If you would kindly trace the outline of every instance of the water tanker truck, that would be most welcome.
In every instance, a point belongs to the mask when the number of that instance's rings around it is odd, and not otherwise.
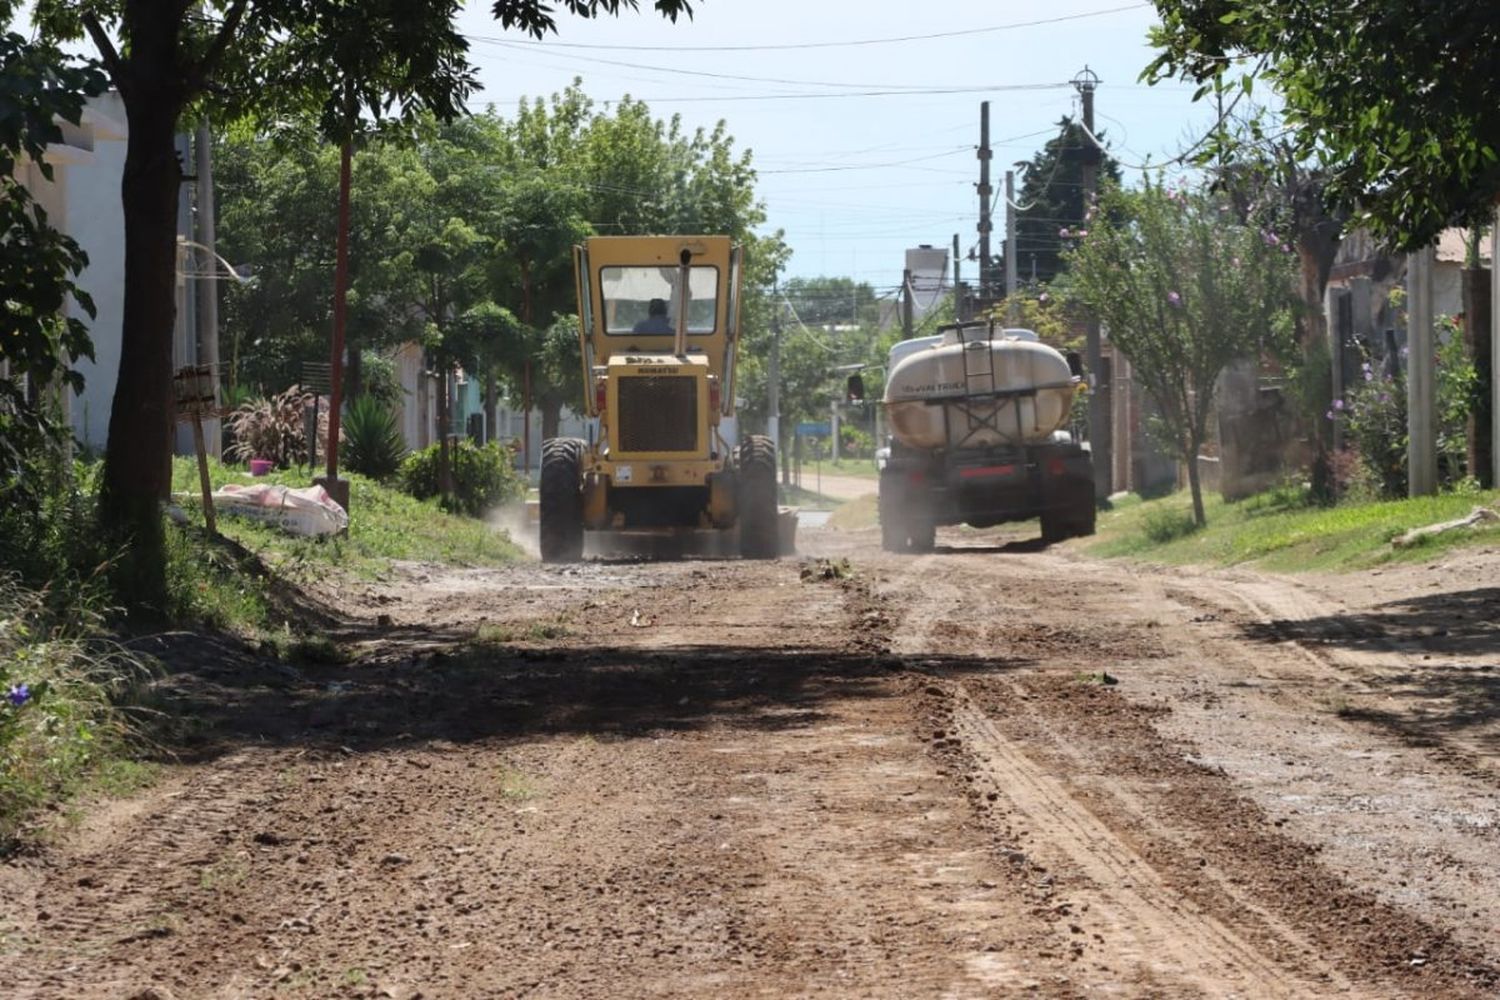
[[[937,336],[899,342],[889,352],[884,402],[889,430],[889,455],[879,477],[879,515],[884,549],[897,552],[930,552],[938,526],[964,523],[978,528],[1039,517],[1043,539],[1049,543],[1094,532],[1096,511],[1091,455],[1067,430],[1075,397],[1084,390],[1079,359],[1044,345],[1030,330],[1002,329],[989,321],[944,327]]]

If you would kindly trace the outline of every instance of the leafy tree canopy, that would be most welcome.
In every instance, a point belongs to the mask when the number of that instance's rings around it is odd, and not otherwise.
[[[1315,163],[1326,176],[1329,197],[1391,245],[1410,250],[1431,242],[1446,226],[1486,221],[1500,192],[1500,26],[1492,0],[1454,0],[1417,6],[1392,0],[1154,0],[1163,23],[1151,33],[1159,54],[1143,74],[1152,81],[1179,77],[1201,82],[1200,97],[1218,86],[1249,88],[1256,71],[1269,80],[1280,96],[1299,154]]]
[[[1066,266],[1063,253],[1069,239],[1061,233],[1083,227],[1086,209],[1083,188],[1084,165],[1091,163],[1096,165],[1099,186],[1121,180],[1118,162],[1099,149],[1080,124],[1065,116],[1057,123],[1058,133],[1036,152],[1025,167],[1016,200],[1023,208],[1017,215],[1017,253],[1018,277],[1021,282],[1050,283]],[[994,281],[1003,287],[1005,270],[1003,241],[996,259]]]
[[[1238,221],[1217,195],[1163,187],[1158,180],[1136,190],[1107,189],[1087,235],[1070,256],[1075,295],[1098,316],[1112,342],[1131,360],[1133,371],[1155,402],[1169,442],[1189,471],[1196,523],[1205,523],[1196,457],[1205,439],[1218,376],[1233,361],[1271,351],[1284,355],[1290,330],[1291,258],[1254,228]]]

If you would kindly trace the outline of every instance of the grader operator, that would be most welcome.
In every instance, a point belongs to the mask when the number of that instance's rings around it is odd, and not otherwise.
[[[682,535],[705,532],[731,540],[744,558],[774,558],[780,551],[774,446],[768,437],[751,435],[733,446],[721,435],[721,424],[734,416],[735,357],[738,345],[742,254],[727,236],[594,237],[574,250],[586,414],[598,422],[591,441],[564,437],[544,441],[540,485],[540,548],[544,562],[576,561],[582,557],[586,531]]]

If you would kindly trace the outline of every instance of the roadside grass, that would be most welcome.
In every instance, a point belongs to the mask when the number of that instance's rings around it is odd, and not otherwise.
[[[873,493],[843,503],[831,513],[827,523],[829,528],[842,531],[853,531],[876,527],[878,523],[878,497]]]
[[[126,794],[152,781],[154,767],[136,762],[132,754],[144,744],[145,714],[140,698],[156,667],[153,661],[113,641],[106,627],[105,612],[88,597],[78,596],[70,607],[58,608],[47,593],[29,589],[9,577],[0,576],[0,856],[44,831],[37,820],[47,808],[87,794]]]
[[[440,510],[435,501],[419,501],[398,490],[356,474],[347,474],[351,487],[351,519],[347,537],[305,538],[289,535],[267,525],[228,516],[218,518],[220,531],[283,572],[307,575],[332,567],[365,578],[378,577],[393,560],[425,561],[464,566],[501,566],[517,560],[522,552],[507,536],[482,520],[452,515]],[[210,480],[214,488],[230,483],[267,483],[304,488],[312,478],[302,470],[279,471],[260,478],[210,460]],[[189,457],[174,460],[173,493],[192,495],[180,501],[195,519],[201,519],[196,462]]]
[[[780,485],[779,490],[779,504],[815,510],[833,510],[840,506],[844,501],[818,493],[811,489],[790,485]],[[810,482],[809,478],[804,474],[804,483]]]
[[[521,624],[505,624],[489,623],[482,625],[476,630],[474,641],[482,645],[506,645],[523,641],[537,643],[545,642],[567,637],[573,633],[563,618],[548,622],[533,622]]]
[[[1336,571],[1361,569],[1387,563],[1423,561],[1454,547],[1500,542],[1500,526],[1491,525],[1430,536],[1409,547],[1398,549],[1390,541],[1410,529],[1464,517],[1477,505],[1496,506],[1500,492],[1465,492],[1402,500],[1342,504],[1328,508],[1311,505],[1303,489],[1288,485],[1230,504],[1215,495],[1204,495],[1207,526],[1197,530],[1192,522],[1190,497],[1185,491],[1149,501],[1127,498],[1099,516],[1099,535],[1084,551],[1100,557],[1131,557],[1166,563],[1195,563],[1223,566],[1251,563],[1271,571]]]
[[[326,640],[292,633],[281,614],[286,601],[276,590],[278,577],[301,586],[343,576],[366,580],[380,579],[396,560],[442,563],[463,566],[503,566],[521,557],[521,551],[506,534],[484,521],[445,513],[432,501],[420,501],[360,475],[350,475],[352,516],[347,536],[312,538],[293,536],[270,526],[220,513],[217,526],[229,545],[210,543],[200,526],[202,515],[196,463],[191,457],[174,460],[173,490],[194,527],[167,526],[170,617],[254,637],[281,658],[301,662],[341,662],[341,653]],[[229,483],[263,482],[298,487],[309,485],[310,477],[300,470],[284,471],[256,479],[238,469],[209,460],[210,480],[214,489]]]
[[[880,475],[873,458],[842,458],[836,461],[832,460],[826,460],[822,462],[822,468],[826,471],[842,476],[851,477],[868,478],[876,481]],[[804,478],[809,466],[804,462]]]

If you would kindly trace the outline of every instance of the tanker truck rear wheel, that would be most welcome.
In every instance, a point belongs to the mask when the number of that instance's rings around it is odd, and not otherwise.
[[[1041,516],[1042,540],[1047,544],[1058,543],[1069,538],[1089,536],[1095,534],[1096,510],[1092,481],[1081,480],[1072,483],[1055,498]]]
[[[888,552],[907,553],[923,553],[932,551],[935,543],[935,524],[929,512],[924,509],[921,498],[913,495],[913,491],[907,487],[899,473],[889,473],[882,476],[879,493],[879,516],[883,549]]]
[[[557,438],[543,443],[539,490],[540,520],[540,554],[544,563],[575,562],[582,558],[583,538],[582,467],[585,443],[578,439]]]
[[[771,559],[777,557],[779,548],[775,448],[769,437],[753,434],[740,444],[738,450],[738,491],[739,545],[742,558]]]

